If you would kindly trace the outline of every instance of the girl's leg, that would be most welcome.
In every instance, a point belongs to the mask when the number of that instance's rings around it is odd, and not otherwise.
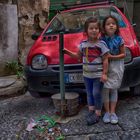
[[[105,112],[109,112],[108,113],[110,112],[109,103],[109,95],[110,89],[104,88],[102,94],[104,106]]]
[[[95,80],[94,78],[93,85],[93,92],[95,107],[95,112],[97,116],[101,116],[102,102],[102,94],[103,84],[100,80],[100,78],[96,78]]]
[[[87,90],[88,88],[87,92],[88,91],[88,97],[92,97],[94,102],[95,108],[95,112],[90,113],[92,112],[90,112],[86,118],[87,122],[88,125],[92,125],[98,122],[99,122],[99,121],[101,114],[102,103],[101,92],[103,87],[103,83],[99,81],[101,80],[98,78],[94,78],[96,79],[91,79],[92,82],[88,83],[86,80],[86,87],[88,87]],[[90,99],[88,99],[89,106],[91,106],[90,102],[91,103],[94,103],[90,101],[92,100]],[[90,91],[89,88],[89,84],[90,86]],[[93,95],[89,94],[89,93],[93,93],[91,94]],[[91,91],[92,88],[92,92]],[[93,104],[92,105],[93,107]]]
[[[89,112],[86,116],[87,125],[94,125],[92,124],[96,123],[96,118],[94,110],[95,109],[94,106],[94,98],[92,93],[93,89],[93,79],[85,78],[84,76],[85,85],[87,93],[87,102],[88,104]]]
[[[92,93],[93,89],[93,80],[88,78],[84,77],[84,80],[87,94],[87,98],[88,108],[90,112],[94,111],[95,107],[94,106],[94,98]]]
[[[117,89],[111,89],[110,96],[110,103],[111,101],[110,108],[110,113],[115,113],[116,111],[116,106],[118,98],[118,94]]]
[[[110,96],[111,106],[111,111],[110,122],[113,124],[117,124],[118,122],[118,118],[115,112],[116,110],[116,106],[118,98],[118,96],[117,89],[112,89],[111,92]]]
[[[105,113],[103,117],[103,122],[105,123],[109,123],[110,121],[110,105],[109,107],[110,103],[109,97],[110,93],[110,89],[104,88],[102,93],[104,105],[105,111]]]

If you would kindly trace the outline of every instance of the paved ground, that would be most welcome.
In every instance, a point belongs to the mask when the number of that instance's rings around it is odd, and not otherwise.
[[[119,101],[117,111],[119,118],[119,125],[104,124],[102,121],[95,125],[91,126],[87,126],[85,120],[85,116],[87,113],[87,107],[85,106],[81,109],[78,115],[71,117],[65,119],[65,123],[59,124],[58,126],[61,130],[63,135],[64,135],[66,140],[140,140],[140,97],[131,97],[120,100]],[[29,93],[25,93],[27,94],[21,96],[8,99],[2,101],[1,99],[0,104],[0,139],[3,140],[42,140],[46,139],[44,138],[39,137],[40,134],[34,130],[30,132],[26,131],[27,125],[28,125],[31,118],[35,119],[35,118],[39,117],[44,114],[46,114],[51,117],[54,116],[55,112],[54,106],[52,101],[50,97],[39,99],[34,98],[29,95]],[[45,138],[48,140],[50,139]]]
[[[25,85],[23,81],[16,78],[16,76],[10,76],[6,77],[1,77],[0,80],[0,133],[0,140],[42,140],[46,139],[49,140],[53,140],[40,133],[34,129],[30,132],[26,131],[27,126],[30,122],[31,118],[34,119],[38,118],[44,114],[50,117],[55,116],[55,109],[53,105],[52,99],[50,97],[39,99],[34,98],[30,96],[28,92],[24,95]],[[126,97],[122,99],[122,95],[121,98],[118,103],[117,113],[119,117],[119,122],[117,125],[105,124],[102,121],[95,125],[91,126],[87,126],[85,120],[85,115],[88,113],[87,106],[82,106],[78,114],[72,117],[67,117],[61,121],[62,122],[56,126],[60,128],[61,132],[65,137],[66,140],[139,140],[140,138],[140,97]]]

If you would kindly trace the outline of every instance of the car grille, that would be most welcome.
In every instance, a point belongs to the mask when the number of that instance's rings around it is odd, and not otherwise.
[[[74,65],[65,65],[64,67],[64,71],[67,72],[81,72],[82,70],[82,64],[76,65],[78,64]],[[52,68],[52,71],[57,72],[59,72],[60,66],[58,65],[56,66],[52,66],[51,70]]]

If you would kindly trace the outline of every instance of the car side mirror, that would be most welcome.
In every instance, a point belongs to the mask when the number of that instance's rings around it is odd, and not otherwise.
[[[33,40],[37,40],[40,35],[40,33],[35,33],[31,35],[31,37]]]

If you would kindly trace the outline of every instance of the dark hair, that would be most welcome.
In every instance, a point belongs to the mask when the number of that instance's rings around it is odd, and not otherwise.
[[[103,21],[103,25],[102,23],[103,30],[102,35],[103,35],[107,34],[105,30],[105,25],[108,19],[111,18],[115,21],[117,28],[116,32],[115,33],[117,36],[119,33],[119,26],[118,21],[115,17],[110,15],[111,16],[107,16]]]
[[[100,23],[98,19],[93,17],[89,17],[85,22],[84,27],[84,32],[87,33],[88,29],[90,23],[97,23],[97,24],[99,28],[100,31],[101,29]]]

